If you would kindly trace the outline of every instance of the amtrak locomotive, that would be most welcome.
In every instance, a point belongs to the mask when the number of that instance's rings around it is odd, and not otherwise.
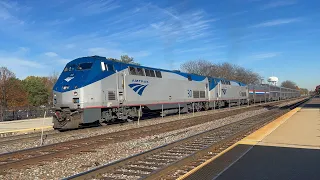
[[[179,111],[184,112],[206,110],[210,108],[225,106],[229,104],[235,104],[239,105],[257,101],[268,101],[281,99],[285,97],[290,98],[300,96],[296,90],[285,94],[281,94],[281,88],[267,85],[263,86],[258,85],[250,86],[240,82],[217,78],[196,75],[181,72],[141,66],[114,61],[101,56],[92,56],[90,57],[84,57],[73,60],[67,64],[53,88],[55,113],[53,119],[54,129],[71,129],[79,127],[86,124],[95,123],[112,122],[118,120],[123,120],[134,119],[146,112],[158,112],[164,116],[171,113],[175,113]]]

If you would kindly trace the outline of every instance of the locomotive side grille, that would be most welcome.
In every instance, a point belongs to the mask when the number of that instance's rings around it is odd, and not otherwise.
[[[205,98],[205,91],[200,91],[200,98]]]
[[[116,100],[116,93],[113,91],[108,91],[108,100]]]
[[[199,98],[200,96],[200,95],[199,91],[193,91],[193,98]]]

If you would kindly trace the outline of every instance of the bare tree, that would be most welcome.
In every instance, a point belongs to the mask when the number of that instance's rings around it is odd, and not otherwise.
[[[54,72],[49,76],[47,78],[46,86],[48,89],[49,94],[48,99],[48,103],[49,105],[53,103],[53,88],[57,81],[59,76],[59,72],[58,74],[56,71],[52,71]]]
[[[140,63],[135,62],[133,57],[129,57],[128,55],[121,55],[120,59],[112,58],[106,58],[109,60],[120,62],[131,64],[140,65]]]
[[[0,121],[3,121],[4,119],[4,113],[7,106],[7,99],[8,83],[10,78],[15,78],[15,74],[7,68],[5,67],[0,67]]]
[[[285,80],[287,81],[283,81],[281,84],[281,87],[289,88],[294,89],[298,89],[298,87],[295,82],[289,80]]]
[[[248,69],[235,65],[229,63],[215,64],[209,61],[203,60],[196,60],[192,61],[189,61],[181,65],[181,70],[185,72],[190,73],[206,76],[221,78],[238,81],[241,82],[248,84],[254,84],[259,83],[261,78],[259,74],[255,73]]]
[[[208,76],[212,75],[211,72],[212,72],[211,69],[215,67],[212,66],[214,66],[211,62],[204,60],[197,60],[195,61],[190,61],[185,63],[181,65],[181,69],[186,72],[190,73],[195,74],[206,76]]]

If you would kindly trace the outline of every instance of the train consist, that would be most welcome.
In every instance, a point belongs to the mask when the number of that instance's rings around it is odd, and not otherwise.
[[[217,108],[229,105],[240,105],[249,103],[269,101],[298,97],[301,94],[297,90],[282,88],[276,86],[266,85],[247,85],[240,82],[218,78],[203,76],[181,72],[141,66],[114,61],[98,56],[89,56],[75,59],[68,63],[61,74],[53,89],[54,95],[54,105],[55,113],[53,117],[54,129],[60,130],[77,128],[83,125],[94,123],[112,122],[118,120],[136,119],[144,113],[155,112],[164,116],[171,113],[196,111],[207,110],[211,108]]]

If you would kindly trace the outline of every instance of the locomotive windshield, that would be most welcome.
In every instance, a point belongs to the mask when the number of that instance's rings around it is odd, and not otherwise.
[[[77,70],[86,70],[91,69],[91,68],[93,64],[94,63],[82,63],[78,65]]]
[[[74,71],[75,67],[75,65],[73,64],[69,65],[68,65],[64,68],[64,72],[70,71]]]
[[[93,64],[94,63],[81,63],[78,65],[72,64],[68,65],[64,68],[64,72],[73,71],[76,69],[77,70],[81,70],[79,71],[84,70],[86,70],[91,69],[91,68]]]

